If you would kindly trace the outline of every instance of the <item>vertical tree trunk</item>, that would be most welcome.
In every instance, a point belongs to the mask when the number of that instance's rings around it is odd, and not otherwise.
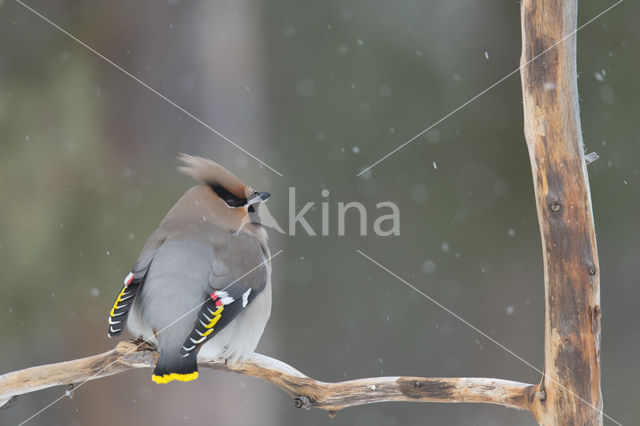
[[[545,373],[531,408],[539,423],[550,425],[602,425],[599,357],[600,337],[599,267],[588,179],[583,151],[578,102],[576,63],[576,38],[575,34],[551,48],[556,43],[577,30],[577,0],[523,0],[521,8],[522,39],[521,76],[524,103],[525,133],[531,162],[543,252],[545,288]]]

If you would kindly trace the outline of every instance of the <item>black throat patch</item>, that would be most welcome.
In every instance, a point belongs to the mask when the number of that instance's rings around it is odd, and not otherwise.
[[[255,204],[248,207],[248,211],[251,224],[252,223],[261,226],[261,223],[260,218],[258,212],[258,204]]]

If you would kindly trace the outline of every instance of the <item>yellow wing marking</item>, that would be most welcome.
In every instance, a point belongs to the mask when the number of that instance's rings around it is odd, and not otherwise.
[[[110,312],[110,316],[113,317],[115,313],[115,309],[116,310],[121,308],[121,306],[118,306],[118,303],[122,301],[121,299],[122,299],[124,293],[127,289],[127,287],[125,285],[119,294]]]
[[[214,317],[211,320],[204,328],[211,329],[202,335],[208,335],[212,331],[212,327],[218,322],[221,317],[221,314],[224,308],[224,305],[221,305],[217,310],[213,312]]]

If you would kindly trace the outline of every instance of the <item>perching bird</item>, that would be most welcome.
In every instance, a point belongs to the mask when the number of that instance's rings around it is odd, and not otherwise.
[[[158,345],[159,357],[152,378],[157,383],[167,383],[173,380],[188,381],[197,379],[197,353],[211,357],[222,358],[232,362],[249,356],[257,345],[269,318],[271,309],[270,254],[267,244],[267,235],[260,223],[257,206],[271,197],[269,193],[254,191],[225,169],[211,160],[182,154],[179,159],[186,165],[178,169],[203,183],[187,191],[172,208],[146,243],[135,265],[126,278],[109,316],[109,337],[118,336],[127,324],[130,333]]]

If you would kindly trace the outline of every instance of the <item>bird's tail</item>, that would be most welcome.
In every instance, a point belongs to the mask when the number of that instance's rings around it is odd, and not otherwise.
[[[198,377],[197,364],[197,350],[183,357],[177,352],[168,353],[161,351],[154,371],[152,376],[152,380],[157,383],[168,383],[174,380],[186,382],[194,380]]]

